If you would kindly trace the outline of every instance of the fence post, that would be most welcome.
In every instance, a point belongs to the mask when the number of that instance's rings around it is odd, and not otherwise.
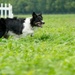
[[[7,10],[6,7],[7,9],[7,4],[5,2],[5,19],[7,16]]]
[[[12,7],[10,3],[9,6],[9,17],[12,18],[13,18],[12,9]]]

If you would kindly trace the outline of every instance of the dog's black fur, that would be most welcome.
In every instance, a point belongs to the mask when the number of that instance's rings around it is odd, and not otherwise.
[[[12,32],[17,34],[18,35],[22,34],[22,29],[24,28],[22,24],[23,24],[24,20],[25,19],[16,19],[12,18],[14,19],[7,18],[6,21],[6,29],[7,33],[9,30],[12,31]]]

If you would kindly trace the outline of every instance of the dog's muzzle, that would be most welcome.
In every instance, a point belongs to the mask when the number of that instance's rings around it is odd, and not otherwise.
[[[34,24],[38,26],[38,27],[42,27],[43,24],[45,24],[45,22],[38,22]]]

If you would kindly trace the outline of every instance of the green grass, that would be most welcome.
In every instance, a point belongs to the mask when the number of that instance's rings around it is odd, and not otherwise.
[[[33,37],[28,36],[24,38],[16,39],[11,37],[8,39],[1,38],[0,41],[0,75],[75,75],[75,14],[71,14],[63,15],[59,14],[61,15],[44,15],[45,26],[44,24],[43,28],[38,28],[40,29],[36,30]],[[18,16],[21,17],[25,17],[23,16]],[[27,14],[26,16],[28,16]]]

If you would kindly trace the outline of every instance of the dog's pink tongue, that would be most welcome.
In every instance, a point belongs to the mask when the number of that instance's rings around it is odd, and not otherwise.
[[[42,28],[42,24],[38,24],[38,26]]]

